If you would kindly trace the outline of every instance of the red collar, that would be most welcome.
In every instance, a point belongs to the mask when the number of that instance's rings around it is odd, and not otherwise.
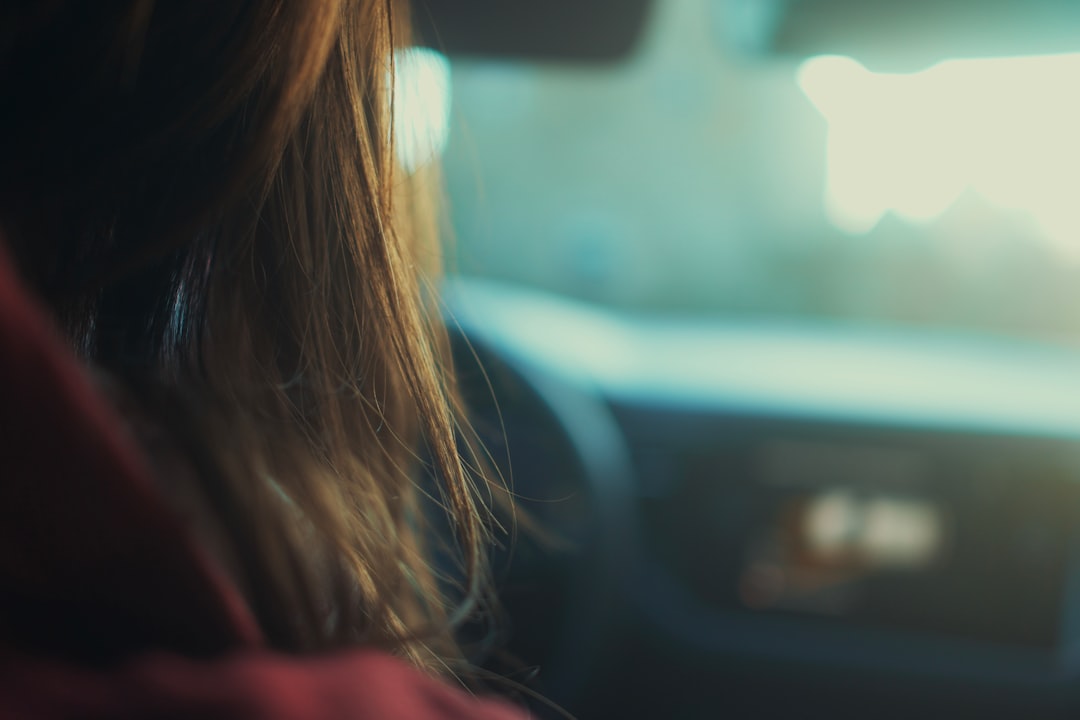
[[[260,632],[247,606],[182,525],[153,485],[145,462],[109,406],[65,345],[43,309],[22,285],[0,237],[0,639],[22,647],[86,657],[116,658],[153,647],[198,657],[260,642]]]

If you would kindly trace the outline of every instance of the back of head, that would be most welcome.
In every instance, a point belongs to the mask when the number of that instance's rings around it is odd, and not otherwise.
[[[463,469],[452,384],[440,364],[439,335],[427,317],[415,244],[400,219],[410,217],[393,159],[389,117],[393,46],[406,35],[395,0],[25,0],[0,9],[0,157],[0,221],[24,276],[51,308],[78,353],[139,396],[171,433],[228,541],[242,587],[271,642],[281,649],[306,652],[354,642],[384,646],[429,666],[454,654],[446,600],[440,595],[417,477],[422,456],[430,459],[438,497],[456,532],[455,547],[473,584],[483,572],[484,515],[474,482]]]

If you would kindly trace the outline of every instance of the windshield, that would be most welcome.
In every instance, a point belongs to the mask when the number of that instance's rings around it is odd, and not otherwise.
[[[731,41],[733,26],[748,19],[707,0],[657,0],[645,38],[629,60],[608,67],[467,60],[451,62],[449,136],[442,156],[454,233],[452,265],[462,274],[511,281],[635,313],[764,319],[821,319],[967,330],[1072,342],[1080,336],[1080,92],[1080,55],[972,59],[957,57],[891,74],[847,56],[788,57],[749,52]]]

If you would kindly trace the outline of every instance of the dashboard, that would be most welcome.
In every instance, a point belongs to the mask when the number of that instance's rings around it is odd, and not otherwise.
[[[1080,355],[1069,349],[979,337],[839,325],[632,318],[523,288],[458,278],[445,293],[465,392],[480,431],[526,512],[554,539],[522,539],[503,560],[509,646],[524,663],[539,665],[537,690],[580,718],[603,717],[873,717],[1063,717],[1080,710],[1080,544]]]

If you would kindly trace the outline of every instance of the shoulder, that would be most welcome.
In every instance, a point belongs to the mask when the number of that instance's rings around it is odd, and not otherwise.
[[[325,657],[293,658],[266,652],[243,652],[206,662],[161,653],[137,658],[111,671],[95,670],[49,661],[9,656],[0,660],[0,715],[9,712],[15,717],[49,719],[92,716],[123,718],[180,717],[225,718],[232,720],[284,720],[288,718],[370,720],[521,720],[520,712],[499,702],[478,699],[423,674],[394,657],[376,651],[360,650]]]

